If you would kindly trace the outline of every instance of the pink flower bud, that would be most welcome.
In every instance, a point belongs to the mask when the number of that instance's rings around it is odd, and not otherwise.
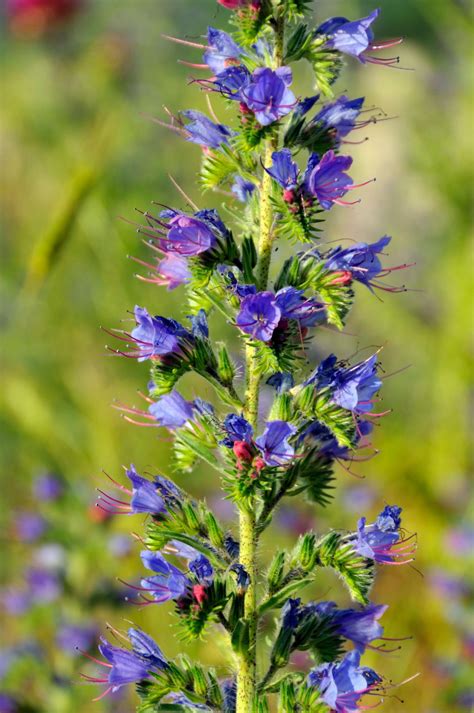
[[[201,585],[202,584],[198,584],[193,586],[192,591],[194,597],[199,604],[203,603],[207,597],[206,590],[205,586]]]
[[[233,451],[239,461],[251,462],[253,459],[253,455],[251,447],[246,441],[236,441],[233,445]]]

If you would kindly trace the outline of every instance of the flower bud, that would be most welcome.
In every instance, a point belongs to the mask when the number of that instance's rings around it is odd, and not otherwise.
[[[245,441],[236,441],[233,445],[233,451],[238,460],[250,463],[253,459],[253,454],[251,446]]]

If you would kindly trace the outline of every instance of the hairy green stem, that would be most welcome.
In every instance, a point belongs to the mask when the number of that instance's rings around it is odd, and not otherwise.
[[[256,501],[253,497],[246,507],[240,509],[240,561],[250,576],[250,584],[245,596],[244,615],[249,628],[249,644],[247,650],[240,655],[238,667],[236,713],[251,713],[257,691],[257,639],[258,617],[257,586],[258,569],[257,562],[258,531],[256,520]],[[272,252],[274,218],[271,200],[272,182],[271,176],[264,171],[260,194],[260,229],[258,249],[257,280],[257,289],[265,290],[267,286]],[[249,343],[246,348],[246,388],[244,414],[255,430],[257,426],[258,418],[259,389],[261,376],[255,350]],[[282,66],[284,41],[284,16],[280,13],[274,22],[275,42],[274,63],[276,67]],[[278,149],[279,134],[276,130],[266,141],[264,155],[264,166],[270,166],[273,152]]]

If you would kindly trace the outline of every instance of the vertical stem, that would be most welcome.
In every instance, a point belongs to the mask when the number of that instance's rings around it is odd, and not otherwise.
[[[256,690],[257,634],[258,623],[257,612],[257,579],[258,575],[257,556],[258,537],[256,525],[256,502],[253,497],[247,507],[240,508],[240,561],[250,576],[250,584],[245,596],[244,614],[249,626],[249,648],[240,656],[237,681],[237,700],[236,713],[252,713]],[[257,280],[257,288],[264,291],[267,287],[271,258],[273,238],[273,213],[271,201],[272,180],[270,175],[264,171],[260,195],[260,229],[258,249]],[[255,349],[249,344],[246,348],[246,389],[244,415],[256,431],[258,422],[258,410],[260,377]],[[284,41],[284,16],[279,10],[278,16],[275,20],[275,45],[274,62],[276,67],[282,66]],[[280,134],[276,131],[266,142],[264,153],[264,166],[270,166],[273,151],[277,150]]]

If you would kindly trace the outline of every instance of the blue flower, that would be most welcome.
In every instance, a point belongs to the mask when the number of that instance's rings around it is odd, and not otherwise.
[[[333,102],[325,104],[322,108],[309,123],[307,128],[315,126],[320,126],[331,132],[333,136],[336,140],[337,144],[355,128],[357,119],[364,103],[364,97],[350,100],[346,95],[342,95]]]
[[[114,646],[110,644],[103,638],[101,643],[98,648],[101,654],[111,665],[107,679],[94,679],[98,683],[108,683],[110,687],[107,690],[103,695],[109,692],[118,690],[121,686],[141,681],[149,677],[149,667],[145,661],[132,651]]]
[[[292,82],[292,71],[287,67],[281,67],[274,71],[268,68],[258,68],[252,75],[251,82],[240,91],[240,97],[247,107],[254,112],[256,119],[263,126],[268,126],[288,114],[296,104],[296,97],[288,87]]]
[[[319,94],[307,97],[299,101],[293,113],[293,117],[302,117],[306,115],[310,111],[314,105],[318,100],[320,96]]]
[[[255,442],[262,454],[264,462],[269,466],[277,466],[282,465],[292,459],[294,455],[294,448],[288,443],[288,439],[296,432],[296,428],[285,421],[279,420],[267,422],[265,430],[263,434],[257,438]]]
[[[101,490],[98,505],[106,512],[116,514],[136,514],[147,513],[157,516],[166,512],[169,506],[182,496],[180,491],[172,481],[162,476],[156,476],[153,481],[139,475],[133,464],[127,469],[126,474],[132,485],[131,491],[110,478],[120,491],[127,494],[130,498],[130,503],[120,500]]]
[[[127,633],[129,639],[133,648],[133,652],[137,655],[151,668],[159,670],[163,670],[168,666],[167,661],[161,650],[152,638],[140,629],[130,628]]]
[[[331,459],[350,460],[354,458],[353,450],[365,436],[367,436],[373,431],[373,424],[368,421],[357,421],[356,433],[353,441],[352,448],[345,446],[341,446],[328,428],[318,420],[307,424],[298,439],[298,446],[307,439],[311,442],[318,444],[318,455]]]
[[[160,246],[165,252],[186,257],[196,256],[213,248],[216,243],[216,236],[210,227],[202,220],[196,217],[191,217],[181,213],[178,213],[169,220],[169,229],[166,238],[160,239]]]
[[[47,472],[39,475],[35,480],[33,487],[35,497],[42,501],[50,501],[58,499],[62,494],[64,490],[64,483],[60,477],[52,473]]]
[[[204,555],[200,554],[189,562],[189,569],[197,578],[200,582],[212,580],[214,572],[213,568],[209,560]]]
[[[157,277],[153,279],[141,278],[146,281],[151,281],[161,285],[166,286],[168,290],[172,290],[179,286],[188,283],[191,278],[191,273],[186,259],[177,255],[169,254],[159,261],[155,270]]]
[[[243,284],[238,282],[233,272],[224,267],[220,270],[224,275],[228,283],[227,288],[234,293],[241,299],[250,295],[255,295],[257,291],[256,285],[252,284]]]
[[[234,194],[241,202],[246,203],[250,198],[255,190],[256,187],[254,183],[245,179],[239,175],[236,175],[231,189]]]
[[[253,429],[251,425],[243,416],[239,416],[236,414],[228,414],[224,421],[224,429],[226,433],[226,437],[222,440],[222,444],[231,448],[235,442],[240,442],[244,441],[248,443],[251,443],[253,435]]]
[[[15,515],[15,531],[19,540],[23,542],[31,543],[40,538],[44,534],[47,529],[47,524],[44,518],[39,513],[33,512],[20,512]]]
[[[325,663],[311,670],[307,680],[308,685],[318,689],[322,700],[329,708],[337,713],[354,713],[359,709],[357,705],[360,697],[372,689],[383,680],[370,668],[360,666],[360,653],[355,650],[347,654],[339,663]]]
[[[283,629],[292,630],[296,629],[301,619],[301,599],[297,598],[295,599],[289,598],[282,607],[281,616],[281,625]]]
[[[383,636],[384,630],[378,621],[388,608],[386,605],[380,605],[370,604],[363,608],[357,609],[338,609],[336,603],[331,601],[317,603],[314,608],[317,614],[330,618],[335,627],[335,631],[345,638],[353,642],[358,650],[363,653],[367,645]]]
[[[191,322],[191,330],[194,337],[206,340],[209,336],[209,331],[206,313],[204,309],[200,309],[196,315],[191,315],[189,318]]]
[[[358,530],[354,549],[360,555],[379,563],[400,565],[412,561],[416,548],[416,544],[406,544],[411,538],[401,540],[399,531],[401,524],[400,514],[402,509],[397,506],[386,506],[373,524],[366,525],[366,518],[362,517],[358,523]]]
[[[283,149],[272,153],[272,166],[268,168],[265,168],[266,172],[285,189],[289,190],[297,187],[299,170],[297,163],[292,160],[292,152],[288,149]]]
[[[328,39],[325,46],[330,49],[334,49],[358,58],[364,60],[363,53],[370,48],[374,38],[373,32],[371,28],[372,23],[378,18],[381,10],[377,9],[365,18],[351,22],[343,17],[334,17],[327,20],[318,27],[316,31],[318,35],[326,35]]]
[[[265,342],[270,340],[281,318],[281,309],[276,305],[275,296],[272,292],[267,291],[255,294],[251,294],[243,299],[239,313],[237,317],[236,322],[242,331],[256,339]]]
[[[218,90],[228,99],[240,101],[242,93],[251,82],[252,75],[250,73],[242,64],[238,66],[231,66],[219,73],[214,81],[214,84]]]
[[[236,62],[243,52],[242,48],[237,44],[229,34],[225,32],[209,26],[207,36],[209,47],[203,55],[203,60],[209,67],[213,73],[218,74],[223,71],[231,64]]]
[[[378,256],[390,242],[391,238],[388,236],[384,236],[374,243],[370,244],[362,242],[345,249],[339,246],[330,251],[326,256],[326,261],[325,266],[328,270],[349,273],[350,278],[358,281],[364,284],[370,289],[372,289],[372,281],[382,273],[383,269],[380,260]]]
[[[147,550],[141,552],[141,559],[146,568],[156,573],[157,575],[142,579],[141,585],[145,591],[149,592],[158,603],[178,599],[186,595],[190,586],[190,582],[187,578],[179,569],[167,562],[167,561],[160,552],[151,552]]]
[[[332,354],[324,360],[308,379],[305,383],[308,384],[316,382],[319,388],[328,387],[331,393],[331,400],[339,406],[357,413],[369,413],[373,407],[373,397],[383,384],[377,375],[377,355],[373,355],[364,361],[347,368],[337,365],[337,357]]]
[[[209,711],[210,713],[211,709],[207,705],[196,703],[192,701],[185,695],[181,693],[171,693],[166,696],[166,700],[175,704],[181,706],[186,710]]]
[[[324,154],[321,161],[315,153],[310,157],[304,179],[304,186],[307,192],[317,198],[322,208],[326,210],[330,210],[334,203],[341,204],[341,199],[353,185],[353,181],[351,177],[345,173],[352,165],[352,158],[348,156],[337,155],[331,150]]]
[[[193,418],[193,404],[183,398],[179,392],[174,390],[163,396],[156,402],[150,405],[149,412],[159,425],[173,430],[182,426]]]
[[[222,713],[235,713],[236,709],[237,701],[237,683],[235,679],[229,678],[221,681],[221,687],[223,695],[223,709]]]
[[[179,353],[180,339],[191,337],[190,333],[174,320],[158,316],[152,317],[145,308],[136,306],[134,311],[137,327],[133,329],[130,336],[136,344],[138,349],[137,361],[143,361],[148,359],[152,359],[172,353]]]
[[[305,298],[303,291],[293,287],[289,286],[279,290],[276,294],[275,299],[276,305],[280,308],[282,317],[284,318],[297,320],[302,327],[307,327],[312,326],[325,320],[325,310],[323,304],[312,298]]]
[[[286,392],[294,386],[294,380],[293,375],[289,372],[277,372],[268,378],[266,383],[271,386],[276,390],[279,395]]]
[[[186,139],[191,142],[203,146],[207,148],[216,149],[224,144],[228,144],[228,140],[236,134],[227,126],[213,122],[207,116],[201,112],[196,110],[186,110],[181,114],[191,121],[184,126],[187,135]]]
[[[167,511],[164,499],[158,494],[157,482],[153,482],[139,475],[132,464],[126,473],[132,484],[132,495],[130,503],[130,512],[134,514],[141,513],[159,514]]]

